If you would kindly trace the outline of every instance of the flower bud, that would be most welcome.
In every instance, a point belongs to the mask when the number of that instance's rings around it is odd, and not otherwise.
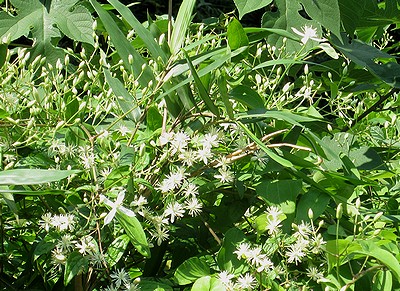
[[[342,203],[339,203],[336,210],[336,217],[338,220],[341,219],[343,212],[343,207]]]

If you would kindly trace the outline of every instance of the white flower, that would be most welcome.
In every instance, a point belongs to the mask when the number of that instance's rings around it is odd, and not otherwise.
[[[258,260],[258,263],[257,272],[263,272],[269,269],[273,269],[274,267],[273,262],[266,256],[261,259]]]
[[[218,134],[206,133],[201,140],[203,147],[210,147],[208,148],[218,147],[219,143],[219,139]]]
[[[168,143],[171,142],[174,136],[174,133],[172,132],[164,132],[160,134],[159,140],[160,146],[163,146]]]
[[[110,223],[114,217],[117,211],[118,210],[131,217],[135,216],[134,212],[128,209],[123,206],[122,205],[125,195],[125,191],[119,191],[118,195],[115,202],[110,201],[108,198],[103,195],[100,195],[100,201],[102,202],[111,208],[110,212],[107,215],[104,220],[104,224],[106,225]]]
[[[215,178],[219,179],[221,183],[228,183],[233,181],[234,177],[234,173],[227,168],[226,167],[222,167],[218,169],[219,174],[214,175]]]
[[[181,169],[166,176],[162,182],[161,182],[159,187],[158,187],[163,193],[167,193],[178,187],[180,187],[184,179],[186,174],[182,168]]]
[[[171,141],[172,149],[172,153],[175,154],[176,152],[180,153],[184,151],[188,144],[189,136],[185,133],[181,131],[177,133],[174,136],[173,140]]]
[[[61,232],[67,230],[73,230],[74,228],[74,216],[71,214],[62,214],[60,215],[55,215],[53,218],[51,223],[53,227],[54,227],[59,231]]]
[[[40,227],[44,228],[46,231],[47,232],[49,231],[50,227],[50,226],[54,225],[52,223],[52,214],[50,213],[46,213],[41,216],[42,220],[39,220],[39,223]]]
[[[284,213],[283,212],[279,207],[275,206],[269,206],[266,211],[268,216],[270,216],[271,219],[276,220],[280,220],[280,216]]]
[[[157,241],[157,245],[159,246],[163,243],[162,242],[169,238],[168,229],[167,229],[163,227],[157,227],[155,231],[153,231],[150,233],[153,239],[154,239]]]
[[[322,273],[318,271],[318,270],[315,266],[311,266],[306,269],[307,273],[307,276],[311,278],[312,280],[317,281],[323,279],[324,277]]]
[[[299,225],[298,225],[294,227],[298,230],[293,234],[294,237],[299,238],[309,238],[309,236],[312,232],[311,225],[302,221],[303,222]]]
[[[198,215],[201,213],[202,205],[198,200],[196,197],[193,197],[189,199],[185,202],[186,209],[188,210],[189,215],[193,217]]]
[[[279,233],[279,230],[281,226],[281,220],[275,219],[267,219],[267,223],[266,228],[268,232],[269,235],[275,235]]]
[[[212,158],[212,156],[211,149],[207,147],[203,147],[202,149],[197,150],[196,155],[196,159],[200,160],[201,161],[205,164],[209,163],[208,162],[208,159]]]
[[[170,219],[171,223],[174,223],[176,217],[177,218],[183,217],[185,211],[181,204],[175,201],[168,204],[168,205],[164,212],[164,217],[170,216]]]
[[[88,254],[92,255],[93,253],[97,251],[96,245],[93,238],[89,236],[85,236],[80,239],[80,242],[75,243],[75,246],[82,255]]]
[[[249,256],[250,248],[250,244],[246,243],[240,243],[236,251],[233,252],[237,255],[238,260],[239,259],[246,258]]]
[[[130,282],[130,278],[128,273],[122,268],[123,269],[118,269],[111,274],[110,276],[117,288],[118,288],[122,285],[129,284]]]
[[[198,186],[194,185],[196,184],[190,183],[185,187],[185,191],[184,196],[187,197],[197,196],[198,194]]]
[[[222,272],[218,274],[218,279],[226,286],[230,286],[232,284],[232,280],[234,277],[234,275],[229,273],[230,272],[224,271],[222,271]]]
[[[293,31],[300,36],[302,36],[301,42],[304,44],[306,44],[310,39],[315,41],[320,42],[327,40],[323,38],[319,38],[317,34],[317,30],[311,26],[308,26],[306,25],[300,29],[302,29],[302,32],[293,27],[292,28]]]
[[[306,254],[303,250],[303,248],[298,244],[294,244],[289,247],[289,251],[286,252],[287,259],[289,263],[293,263],[293,262],[297,265],[302,259]]]
[[[247,273],[243,276],[244,275],[240,275],[237,281],[237,284],[240,289],[244,289],[253,290],[256,284],[256,280],[251,274]]]
[[[185,166],[191,167],[194,163],[196,161],[196,157],[194,151],[189,149],[190,150],[185,150],[180,153],[178,157],[182,162]]]
[[[52,250],[52,260],[54,264],[59,265],[64,265],[66,262],[67,258],[63,251],[58,248],[56,248]]]
[[[120,128],[119,126],[118,130],[123,138],[125,136],[129,133],[130,133],[130,130],[124,125],[120,125]]]

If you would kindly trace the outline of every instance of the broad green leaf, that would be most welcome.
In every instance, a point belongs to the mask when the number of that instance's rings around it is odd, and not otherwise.
[[[400,88],[400,65],[393,60],[388,62],[380,63],[379,60],[389,60],[394,58],[394,57],[372,46],[366,44],[361,41],[356,39],[352,40],[344,37],[343,43],[340,43],[337,39],[333,38],[333,45],[345,55],[345,56],[358,65],[366,69],[374,75],[386,83],[393,87]]]
[[[121,108],[124,113],[124,115],[135,121],[139,120],[141,113],[140,109],[135,99],[126,89],[120,80],[112,77],[110,71],[104,68],[104,73],[105,79],[108,84],[117,98],[117,101]]]
[[[208,264],[199,258],[193,257],[187,260],[178,267],[175,272],[174,275],[175,280],[177,281],[179,285],[186,285],[192,283],[198,279],[204,276],[210,275],[210,268]]]
[[[341,20],[346,31],[350,36],[353,36],[359,22],[361,16],[362,16],[364,9],[363,5],[364,7],[365,2],[364,1],[354,0],[340,0],[338,1],[340,10]]]
[[[241,122],[237,120],[237,123],[245,132],[260,148],[263,151],[272,159],[281,165],[285,167],[292,167],[293,165],[291,162],[283,158],[278,155],[272,150],[270,149],[258,138]]]
[[[230,119],[234,119],[234,115],[232,105],[229,99],[229,96],[227,90],[227,86],[226,77],[224,73],[222,73],[219,78],[218,81],[218,86],[221,98],[225,106],[227,114]]]
[[[324,193],[319,192],[312,190],[302,195],[297,205],[296,218],[297,222],[305,221],[305,222],[309,221],[308,212],[310,208],[313,211],[314,219],[317,219],[325,210],[330,200],[330,196]]]
[[[340,38],[340,12],[338,0],[300,0],[305,10],[309,16],[334,34]]]
[[[170,42],[170,48],[172,54],[177,54],[182,46],[186,37],[187,30],[191,21],[192,13],[196,0],[183,0],[181,4],[174,24]]]
[[[37,260],[41,255],[45,254],[49,254],[54,248],[56,244],[54,241],[47,241],[46,238],[42,240],[41,240],[36,246],[33,253],[33,260]]]
[[[7,57],[8,49],[6,44],[0,44],[0,69],[2,68],[5,63]],[[7,112],[0,108],[0,118],[3,118],[7,116]]]
[[[108,12],[95,0],[89,0],[93,7],[96,11],[104,26],[110,36],[111,41],[116,49],[119,55],[123,61],[125,67],[134,74],[134,75],[138,80],[139,84],[143,87],[147,87],[150,81],[154,81],[154,76],[152,71],[143,58],[133,47],[125,36],[121,31],[116,23]]]
[[[77,170],[55,170],[33,169],[13,169],[13,170],[0,171],[0,185],[30,185],[47,183],[57,181],[64,179],[73,174],[81,172]]]
[[[240,19],[246,14],[262,8],[272,3],[272,0],[234,0],[234,2],[239,12],[239,19]]]
[[[142,280],[142,277],[138,285],[139,286],[141,291],[173,291],[173,288],[170,286],[166,284],[159,282],[148,280],[144,278]]]
[[[317,30],[317,35],[322,36],[322,29],[320,24],[315,20],[310,20],[302,17],[299,11],[303,10],[302,0],[276,0],[276,11],[266,12],[262,19],[262,27],[277,29],[282,29],[292,33],[292,28],[295,28],[300,31],[306,26],[311,27]],[[318,42],[311,40],[308,41],[304,48],[302,44],[297,41],[294,41],[290,39],[287,40],[286,44],[283,43],[283,37],[276,34],[272,34],[267,37],[267,41],[271,46],[280,47],[285,46],[288,53],[306,52],[318,45]]]
[[[87,257],[83,256],[79,252],[75,251],[69,254],[68,254],[64,272],[64,286],[67,286],[75,276],[79,274],[87,271],[88,267],[88,261]]]
[[[264,102],[258,93],[254,90],[247,86],[243,85],[239,85],[235,87],[229,92],[229,97],[236,100],[245,105],[251,109],[265,108],[264,106]]]
[[[241,242],[245,242],[246,237],[242,231],[236,228],[230,228],[225,234],[222,245],[218,253],[217,258],[217,262],[220,269],[230,272],[239,273],[243,270],[244,264],[239,260],[234,252],[237,248],[237,247]]]
[[[156,106],[152,106],[148,108],[146,118],[147,123],[147,127],[150,131],[154,131],[162,127],[162,122],[163,117],[162,116],[159,112]]]
[[[187,53],[185,52],[186,59],[188,63],[190,69],[195,82],[196,88],[201,98],[204,102],[210,111],[218,117],[219,117],[219,111],[212,100],[211,99],[202,82]]]
[[[248,46],[249,44],[249,40],[240,22],[235,18],[234,17],[228,25],[227,30],[227,36],[228,44],[230,48],[232,51],[237,49],[241,47]]]
[[[109,246],[106,252],[105,257],[106,260],[110,268],[117,264],[122,257],[127,247],[130,240],[130,239],[127,235],[123,234],[115,239]]]
[[[302,180],[279,180],[275,181],[265,180],[260,183],[256,188],[256,192],[258,196],[259,196],[269,203],[275,205],[279,206],[287,217],[288,218],[282,222],[284,231],[288,231],[291,229],[291,225],[294,220],[296,209],[296,204],[297,196],[301,193],[302,189]]]
[[[150,257],[151,255],[150,249],[148,243],[145,233],[141,224],[138,219],[134,216],[132,217],[127,215],[119,210],[118,209],[115,215],[121,225],[125,231],[134,247],[137,249],[139,253],[146,257]]]
[[[90,12],[84,7],[78,4],[78,0],[54,1],[45,4],[40,1],[34,0],[12,0],[11,2],[18,11],[17,16],[12,16],[4,12],[0,12],[0,39],[7,38],[11,41],[19,38],[31,32],[32,37],[35,41],[31,58],[32,59],[39,55],[45,55],[48,62],[55,63],[57,59],[64,59],[64,53],[62,49],[56,47],[52,44],[62,37],[60,31],[73,40],[94,44],[93,37],[92,18]]]
[[[108,0],[121,15],[135,31],[145,44],[147,48],[152,55],[154,60],[160,56],[164,63],[166,63],[168,59],[167,55],[165,53],[160,46],[154,39],[151,34],[136,18],[128,7],[117,0]]]
[[[15,202],[14,197],[11,193],[7,192],[3,192],[3,191],[7,191],[7,189],[2,189],[7,187],[3,186],[0,186],[1,190],[1,196],[4,200],[7,205],[14,214],[17,214],[18,212],[18,208]]]
[[[196,280],[191,289],[191,291],[221,291],[226,290],[225,286],[223,284],[219,279],[212,277],[208,276],[204,276]]]
[[[385,265],[390,270],[397,280],[400,280],[400,266],[399,262],[393,254],[388,251],[383,249],[376,245],[375,241],[367,240],[358,241],[352,244],[358,243],[361,247],[361,249],[357,249],[353,252],[357,253],[362,254],[366,256],[371,256],[375,258]]]

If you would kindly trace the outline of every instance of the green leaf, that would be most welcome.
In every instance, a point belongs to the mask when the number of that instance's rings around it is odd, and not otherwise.
[[[233,18],[231,22],[228,24],[227,31],[227,36],[228,44],[230,48],[232,51],[237,49],[241,47],[248,46],[249,44],[249,40],[240,22],[235,18]]]
[[[152,71],[143,58],[133,47],[125,36],[121,31],[109,13],[95,0],[89,0],[99,16],[105,28],[110,36],[111,40],[119,55],[123,61],[125,67],[134,74],[135,78],[139,78],[138,79],[139,84],[143,87],[147,87],[150,81],[154,81],[154,76]],[[128,61],[132,57],[132,62]]]
[[[147,123],[147,127],[150,131],[154,131],[162,127],[162,122],[163,117],[162,116],[159,112],[156,106],[152,106],[148,108],[147,113],[146,119]]]
[[[322,29],[320,24],[315,20],[310,20],[302,17],[299,11],[303,10],[302,0],[276,0],[276,10],[265,13],[262,19],[262,27],[277,29],[282,29],[292,33],[292,27],[301,31],[304,26],[312,27],[317,30],[317,35],[322,36]],[[276,47],[286,46],[286,52],[295,54],[299,52],[299,51],[306,52],[318,45],[318,42],[311,40],[308,41],[304,48],[302,43],[288,39],[285,45],[283,42],[283,37],[277,34],[272,34],[267,37],[267,43]]]
[[[305,10],[309,16],[334,34],[340,38],[340,12],[338,0],[300,0]]]
[[[390,270],[378,270],[378,272],[374,275],[375,280],[373,280],[373,285],[371,289],[371,290],[376,291],[389,291],[393,290],[392,287],[393,280],[392,278],[392,274]]]
[[[185,56],[187,61],[193,77],[195,82],[195,84],[201,98],[204,102],[210,111],[218,117],[219,117],[219,111],[211,99],[203,84],[192,63],[187,53],[184,50]]]
[[[68,254],[64,272],[64,286],[67,286],[75,276],[79,274],[87,271],[88,267],[88,259],[77,251],[75,251],[69,254]]]
[[[357,249],[352,252],[357,253],[367,256],[371,256],[375,258],[384,264],[390,270],[397,280],[400,280],[400,265],[398,260],[388,251],[381,248],[374,242],[370,240],[364,240],[358,241],[352,244],[358,243],[361,247],[361,249]]]
[[[251,12],[262,8],[272,3],[272,0],[234,0],[234,2],[239,12],[239,19],[240,19],[246,14]]]
[[[172,54],[177,54],[185,41],[186,37],[187,30],[191,21],[192,12],[195,4],[196,0],[183,0],[180,6],[173,28],[170,44],[170,49]]]
[[[152,55],[153,59],[157,59],[160,56],[165,64],[169,58],[167,56],[160,46],[154,39],[149,31],[140,23],[127,6],[116,0],[108,0],[108,2],[112,4],[122,16],[135,31],[145,44],[147,48]]]
[[[54,46],[54,40],[62,37],[60,31],[70,38],[79,41],[88,43],[94,46],[92,25],[93,21],[90,12],[83,6],[76,4],[79,0],[53,1],[46,2],[46,5],[40,1],[34,0],[12,0],[11,2],[18,11],[18,16],[12,16],[5,12],[0,12],[0,39],[9,37],[11,42],[31,32],[32,37],[35,41],[31,58],[32,59],[39,55],[45,55],[48,62],[54,63],[59,59],[63,59],[64,55],[63,50]]]
[[[122,257],[127,247],[130,240],[130,239],[127,235],[123,234],[115,239],[109,246],[105,255],[106,260],[110,268],[117,264]]]
[[[302,189],[302,180],[279,180],[275,181],[265,180],[260,183],[256,188],[256,192],[258,196],[259,196],[269,203],[274,205],[278,205],[282,209],[283,213],[288,217],[283,223],[284,231],[288,231],[291,229],[291,225],[294,219],[296,208],[296,204],[297,196],[301,193]]]
[[[226,77],[224,73],[222,73],[219,78],[218,81],[218,86],[221,98],[223,102],[226,109],[227,114],[230,119],[234,119],[234,115],[232,105],[229,99],[229,96],[227,90],[227,86]]]
[[[374,75],[386,83],[393,87],[400,88],[400,65],[393,61],[394,57],[372,46],[368,45],[357,39],[351,40],[347,38],[343,37],[344,39],[343,43],[340,43],[337,39],[333,38],[333,45],[345,55],[345,56],[358,65],[366,69]],[[386,60],[382,63],[378,62],[381,60]],[[387,62],[390,58],[392,61]]]
[[[217,257],[217,261],[218,265],[221,270],[225,270],[229,272],[239,274],[242,270],[245,265],[239,260],[234,252],[239,244],[246,241],[246,237],[242,231],[236,228],[230,228],[226,233],[221,247],[218,253]]]
[[[141,291],[173,291],[173,288],[170,286],[166,284],[154,281],[151,281],[144,278],[143,280],[142,277],[138,285],[139,286]]]
[[[247,86],[243,85],[239,85],[235,87],[229,92],[229,97],[238,101],[243,104],[247,106],[251,109],[264,108],[264,102],[258,93],[254,90]]]
[[[2,68],[6,61],[8,52],[8,48],[6,44],[0,44],[0,69]],[[3,118],[7,116],[7,112],[0,108],[0,118]]]
[[[204,277],[197,279],[193,285],[191,289],[191,291],[219,291],[224,290],[226,289],[222,282],[218,279],[213,277],[208,276],[204,276]]]
[[[105,79],[108,84],[117,98],[117,101],[121,108],[124,113],[124,115],[135,121],[136,121],[140,118],[141,112],[136,100],[126,89],[120,80],[112,77],[110,71],[104,68],[104,73]]]
[[[310,208],[313,211],[314,219],[317,219],[325,210],[330,200],[330,196],[324,193],[319,192],[311,190],[301,196],[300,200],[297,206],[296,218],[297,222],[305,221],[309,221],[308,212]]]
[[[47,183],[57,181],[64,179],[73,174],[81,172],[77,170],[55,170],[33,169],[12,169],[14,170],[0,171],[0,185],[30,185]]]
[[[148,243],[145,233],[141,224],[137,218],[129,216],[117,209],[116,215],[115,215],[121,225],[125,231],[134,247],[138,250],[139,253],[146,257],[150,257],[151,255],[150,249]]]
[[[175,272],[174,275],[175,280],[177,281],[179,285],[186,285],[191,283],[204,276],[210,275],[210,268],[208,264],[202,260],[196,257],[192,257],[187,260],[178,267]]]

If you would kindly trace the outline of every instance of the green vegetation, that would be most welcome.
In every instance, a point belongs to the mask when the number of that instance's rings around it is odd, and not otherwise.
[[[91,0],[7,0],[1,1],[0,26],[0,287],[4,290],[390,290],[400,290],[399,208],[400,194],[400,119],[398,115],[400,79],[398,30],[400,22],[400,2],[395,0],[233,0],[236,11],[195,20],[194,13],[201,5],[204,14],[205,1],[183,0],[176,14],[150,15],[143,24],[135,15],[136,4],[126,5],[116,0],[101,1]],[[244,22],[256,12],[265,11],[256,28]]]

